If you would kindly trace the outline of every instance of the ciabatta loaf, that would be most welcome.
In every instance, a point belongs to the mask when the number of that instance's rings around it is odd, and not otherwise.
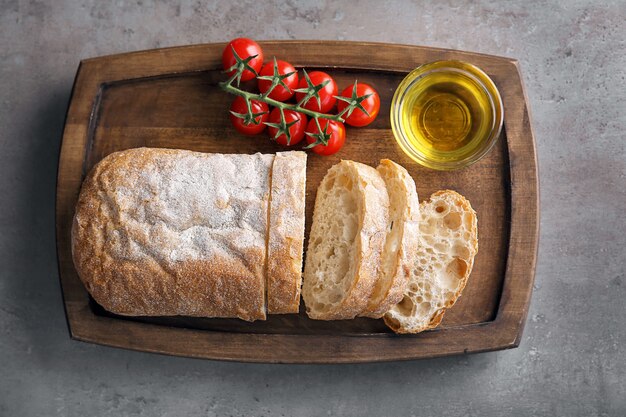
[[[208,154],[178,150],[139,148],[111,154],[98,163],[84,181],[77,205],[72,232],[72,252],[78,274],[93,298],[108,311],[123,315],[237,317],[246,320],[264,319],[266,315],[267,250],[270,186],[274,155],[238,155]]]
[[[407,286],[409,276],[414,265],[417,254],[419,227],[419,201],[414,181],[405,168],[385,158],[377,168],[385,183],[389,195],[390,207],[390,213],[385,245],[382,257],[378,280],[365,311],[359,315],[374,318],[381,318],[391,307],[400,302]]]
[[[388,221],[389,200],[385,184],[378,171],[371,167],[352,161],[342,161],[329,169],[318,188],[307,252],[304,273],[302,294],[309,317],[322,320],[345,319],[352,319],[366,308],[378,276],[378,270],[384,245]]]
[[[446,310],[456,302],[466,284],[471,271],[478,248],[476,215],[469,202],[463,196],[453,191],[445,190],[434,193],[429,200],[422,203],[420,207],[419,244],[416,262],[409,278],[409,283],[402,300],[385,314],[384,322],[397,333],[416,333],[436,327],[441,321]]]
[[[267,310],[268,314],[298,313],[299,309],[302,278],[303,248],[305,219],[306,152],[282,152],[275,155],[272,171],[269,232],[268,243],[267,292]]]

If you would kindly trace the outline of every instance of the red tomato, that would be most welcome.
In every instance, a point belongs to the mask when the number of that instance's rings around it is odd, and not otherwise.
[[[317,99],[314,97],[310,98],[302,107],[309,110],[324,113],[328,113],[333,107],[337,101],[335,97],[338,93],[338,88],[336,83],[332,77],[326,73],[319,71],[314,71],[308,74],[312,84],[317,86],[327,81],[329,82],[319,91],[320,101],[321,105],[319,105]],[[302,77],[297,88],[305,88],[309,87],[306,78]],[[300,92],[296,92],[296,99],[299,103],[305,96],[305,93]]]
[[[366,110],[367,114],[357,107],[350,115],[346,117],[347,113],[343,116],[346,123],[352,126],[360,127],[368,125],[374,121],[378,114],[380,109],[380,99],[378,93],[370,85],[363,83],[357,83],[356,93],[353,85],[348,87],[342,91],[341,96],[353,100],[359,101],[359,97],[370,95],[369,97],[360,101],[361,106]],[[339,114],[349,105],[346,101],[339,100],[337,106]]]
[[[326,156],[331,155],[339,151],[343,146],[345,142],[345,136],[346,134],[344,124],[340,122],[326,119],[319,119],[319,123],[322,131],[330,135],[327,145],[319,144],[313,147],[312,150],[317,154]],[[315,119],[311,119],[308,124],[306,132],[315,134],[320,133],[320,131],[317,126]],[[310,144],[315,143],[317,139],[314,137],[307,135],[307,143]]]
[[[255,100],[251,100],[251,108],[253,113],[265,113],[254,118],[258,123],[257,125],[252,122],[247,124],[242,118],[237,117],[231,113],[230,118],[231,122],[238,132],[248,135],[254,135],[262,132],[267,126],[263,123],[269,120],[269,109],[267,104]],[[237,96],[231,106],[230,111],[241,114],[247,114],[247,108],[245,99],[241,96]]]
[[[274,75],[275,69],[275,63],[279,75],[293,74],[282,79],[283,83],[287,86],[287,89],[279,84],[271,91],[268,97],[278,101],[284,102],[292,97],[296,88],[298,87],[298,74],[296,70],[292,65],[284,61],[278,60],[274,62],[269,62],[263,65],[259,75],[270,77]],[[258,79],[258,85],[259,91],[263,94],[268,91],[272,84],[271,80],[263,79]]]
[[[233,53],[233,48],[238,56],[242,59],[248,58],[254,55],[257,55],[249,61],[248,65],[255,70],[257,75],[262,66],[264,57],[261,47],[253,40],[246,38],[236,38],[229,43],[224,50],[222,56],[222,62],[224,70],[227,70],[237,63]],[[256,74],[246,68],[242,74],[241,81],[247,81],[255,78]],[[235,73],[235,69],[228,73],[229,78]]]
[[[307,125],[307,118],[304,114],[290,110],[284,110],[284,114],[286,125],[295,121],[295,124],[289,127],[289,131],[291,136],[290,144],[287,144],[287,138],[284,133],[277,137],[276,140],[280,145],[291,146],[297,144],[305,137],[305,129]],[[274,108],[271,112],[269,118],[269,122],[272,123],[279,124],[281,121],[279,108]],[[268,126],[268,132],[271,138],[274,139],[279,130],[273,126]]]

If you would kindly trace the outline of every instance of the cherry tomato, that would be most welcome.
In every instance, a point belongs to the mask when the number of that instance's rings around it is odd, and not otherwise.
[[[370,85],[363,83],[357,83],[356,93],[354,90],[354,85],[350,86],[343,90],[341,94],[341,97],[352,98],[370,95],[369,97],[361,101],[361,104],[368,114],[365,113],[359,108],[354,109],[350,116],[344,117],[346,124],[353,126],[360,127],[368,125],[374,121],[378,114],[380,109],[380,98],[377,92]],[[345,109],[348,105],[345,101],[339,100],[337,104],[338,111],[339,113]]]
[[[277,143],[287,146],[291,146],[300,142],[304,137],[307,124],[307,118],[304,114],[290,110],[284,110],[284,116],[287,124],[295,121],[297,122],[288,128],[291,136],[290,144],[287,144],[287,138],[284,133],[276,138]],[[280,123],[280,108],[274,108],[271,112],[269,118],[269,123]],[[277,128],[272,126],[268,126],[268,132],[272,140],[278,132]]]
[[[278,74],[283,75],[294,72],[293,74],[287,77],[282,80],[288,88],[287,90],[279,84],[271,91],[268,97],[278,101],[284,102],[292,97],[296,88],[298,88],[298,83],[299,79],[297,71],[292,65],[285,61],[277,60],[276,62],[276,66],[278,70]],[[274,75],[274,62],[269,62],[264,64],[260,72],[259,76],[270,76]],[[272,83],[270,80],[262,79],[258,79],[258,87],[260,92],[264,94],[270,87]]]
[[[316,112],[327,113],[331,110],[337,101],[335,97],[338,93],[338,88],[336,83],[332,77],[326,73],[319,71],[314,71],[308,74],[312,84],[314,85],[318,85],[328,81],[328,83],[319,92],[321,107],[318,103],[317,99],[313,97],[306,102],[302,107]],[[305,77],[301,77],[298,88],[307,88],[308,85]],[[297,92],[296,95],[296,99],[298,102],[305,97],[305,93]]]
[[[224,50],[222,56],[222,62],[224,70],[227,70],[237,63],[233,53],[233,47],[237,54],[241,59],[245,59],[256,54],[256,57],[252,59],[247,64],[258,73],[262,66],[264,57],[261,47],[253,40],[246,38],[237,38],[229,42],[229,43]],[[247,69],[242,74],[241,81],[247,81],[253,79],[257,75]],[[235,70],[228,72],[228,76],[232,76],[235,72]]]
[[[330,139],[328,141],[327,145],[320,144],[313,147],[312,151],[320,155],[328,156],[338,152],[343,146],[345,142],[345,134],[346,136],[345,128],[343,123],[326,119],[320,119],[319,121],[321,129],[331,135]],[[306,132],[315,134],[320,132],[317,126],[315,119],[311,119],[307,126]],[[307,143],[311,144],[315,142],[317,138],[307,135]]]
[[[230,121],[238,132],[248,135],[255,135],[262,132],[267,126],[263,123],[269,120],[269,109],[267,104],[255,100],[251,100],[251,108],[253,113],[265,113],[254,118],[260,123],[257,124],[252,123],[246,124],[244,120],[230,113]],[[230,109],[233,112],[241,114],[247,114],[247,109],[246,102],[244,98],[238,95],[233,102]]]

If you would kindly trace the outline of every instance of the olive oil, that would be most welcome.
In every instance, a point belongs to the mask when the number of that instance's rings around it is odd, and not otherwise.
[[[477,154],[488,151],[491,146],[499,134],[502,121],[502,107],[497,89],[491,80],[481,71],[469,64],[456,61],[432,63],[417,69],[423,71],[412,78],[410,73],[399,87],[392,105],[392,127],[401,133],[402,140],[397,141],[407,154],[424,165],[439,169],[452,169],[475,162]]]

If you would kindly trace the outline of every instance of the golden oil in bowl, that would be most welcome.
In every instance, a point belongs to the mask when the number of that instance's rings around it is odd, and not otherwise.
[[[465,167],[477,161],[489,151],[497,141],[502,127],[503,111],[500,95],[493,81],[480,69],[468,63],[457,61],[437,61],[419,67],[407,75],[396,90],[391,107],[391,123],[395,138],[403,151],[418,163],[431,168],[443,170],[451,170]]]

